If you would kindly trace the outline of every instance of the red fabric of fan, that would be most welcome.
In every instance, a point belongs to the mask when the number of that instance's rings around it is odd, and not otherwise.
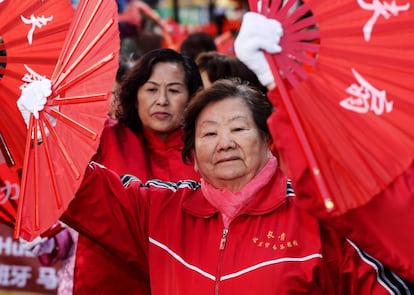
[[[10,151],[5,155],[8,165],[15,170],[21,169],[23,165],[24,151],[26,132],[26,126],[16,105],[16,101],[24,84],[28,83],[41,76],[50,76],[53,70],[60,52],[74,12],[69,0],[53,0],[43,1],[23,0],[19,1],[5,0],[0,2],[0,99],[1,103],[0,114],[0,131],[4,137],[1,143],[2,150],[6,149]]]
[[[0,222],[8,226],[13,229],[15,226],[16,218],[18,207],[18,203],[20,192],[20,177],[19,173],[21,170],[16,171],[16,170],[9,166],[5,156],[4,157],[4,152],[0,152]],[[62,223],[57,223],[45,232],[40,235],[43,237],[50,237],[54,235],[58,232],[63,229]],[[0,135],[0,140],[2,140],[1,133]]]
[[[31,240],[51,227],[68,206],[81,182],[88,162],[98,147],[100,134],[103,128],[108,108],[108,99],[113,85],[118,64],[119,48],[118,16],[116,2],[112,0],[103,0],[99,1],[80,1],[51,78],[50,76],[52,94],[48,98],[37,120],[32,112],[27,134],[24,164],[22,176],[20,197],[16,220],[15,237],[21,237],[27,240]]]
[[[20,181],[17,173],[13,170],[9,168],[2,154],[0,152],[0,222],[9,226],[13,228],[15,224],[15,219],[17,210],[17,206],[20,189]]]
[[[283,100],[314,175],[326,207],[333,214],[341,214],[366,203],[382,190],[411,165],[414,157],[414,101],[412,97],[414,90],[413,78],[414,74],[414,2],[405,0],[366,2],[362,0],[332,1],[309,0],[296,8],[296,1],[260,1],[250,0],[251,9],[281,22],[284,29],[284,35],[281,39],[282,53],[267,56]]]
[[[18,203],[20,191],[20,178],[18,174],[15,170],[10,168],[7,164],[2,154],[0,152],[0,222],[8,226],[13,229],[15,226],[16,218],[18,207]],[[40,235],[43,237],[51,237],[64,228],[61,223],[57,223]]]

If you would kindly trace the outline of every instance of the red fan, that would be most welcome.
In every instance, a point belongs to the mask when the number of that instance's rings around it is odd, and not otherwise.
[[[87,163],[95,152],[99,143],[99,137],[103,128],[108,108],[108,100],[118,66],[119,38],[116,3],[112,0],[90,1],[80,1],[68,32],[58,60],[50,80],[51,84],[49,95],[43,109],[39,111],[38,120],[32,112],[27,133],[24,163],[21,184],[21,190],[15,228],[15,237],[21,237],[27,240],[31,240],[51,227],[64,211],[73,197],[82,180]],[[25,92],[40,83],[31,82],[23,92],[22,97]],[[42,85],[48,79],[39,79]]]
[[[284,34],[281,40],[282,53],[267,56],[283,100],[314,175],[326,207],[334,214],[340,214],[367,202],[387,186],[413,162],[414,150],[414,101],[412,97],[414,90],[413,78],[414,74],[414,9],[412,1],[403,0],[366,3],[362,0],[329,1],[309,0],[297,7],[297,0],[256,1],[250,0],[250,6],[252,10],[280,21],[284,29]]]
[[[26,127],[21,115],[16,106],[16,100],[20,96],[21,88],[25,84],[40,76],[50,76],[53,70],[60,52],[74,12],[69,0],[55,0],[41,1],[23,0],[19,1],[5,0],[0,2],[0,98],[1,102],[0,115],[0,131],[3,137],[0,147],[4,153],[5,159],[10,167],[15,170],[21,169],[23,165],[25,136],[26,136]]]

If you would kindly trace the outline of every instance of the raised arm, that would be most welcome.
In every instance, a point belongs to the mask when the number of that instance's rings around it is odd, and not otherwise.
[[[260,15],[249,12],[243,20],[235,48],[237,57],[241,60],[260,77],[260,81],[269,88],[268,97],[275,107],[275,110],[268,122],[269,128],[272,134],[273,140],[286,172],[292,180],[297,196],[302,207],[325,222],[334,226],[336,230],[355,242],[360,247],[373,256],[380,260],[392,270],[408,280],[414,283],[414,269],[412,265],[414,258],[414,237],[412,233],[414,229],[414,169],[414,163],[380,193],[372,198],[367,204],[360,206],[341,215],[333,215],[326,211],[324,204],[318,196],[318,191],[300,144],[296,136],[289,116],[284,105],[281,101],[277,86],[269,73],[269,67],[266,62],[264,51],[268,48],[278,48],[275,44],[266,44],[269,42],[278,43],[281,35],[279,29],[275,29],[271,24],[276,21]],[[252,30],[260,32],[261,38],[251,38]],[[335,179],[327,179],[327,181],[335,181]],[[277,53],[277,50],[269,53]],[[249,45],[246,40],[250,40]]]

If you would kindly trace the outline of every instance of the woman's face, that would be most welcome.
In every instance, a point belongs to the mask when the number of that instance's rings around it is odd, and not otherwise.
[[[200,173],[204,179],[217,188],[226,188],[234,191],[238,191],[262,169],[268,160],[268,146],[266,140],[260,133],[254,121],[250,110],[245,102],[241,98],[231,97],[210,104],[206,106],[199,116],[196,123],[194,156],[195,160],[195,167]]]
[[[181,124],[183,113],[189,99],[189,94],[188,89],[185,83],[185,74],[182,64],[167,62],[157,63],[153,68],[153,72],[148,81],[139,88],[137,93],[138,113],[144,128],[148,129],[164,139],[173,131],[178,128]]]

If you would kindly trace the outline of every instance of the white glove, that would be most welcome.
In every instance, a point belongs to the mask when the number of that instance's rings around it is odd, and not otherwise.
[[[262,85],[267,86],[274,83],[274,78],[269,65],[264,54],[264,50],[271,54],[283,51],[279,44],[281,36],[283,35],[283,29],[280,23],[276,20],[267,18],[259,13],[248,12],[244,14],[240,29],[234,45],[236,56],[240,60],[250,69],[256,74]]]
[[[50,254],[54,249],[56,245],[55,242],[54,238],[50,238],[38,236],[34,240],[30,242],[20,238],[20,243],[23,248],[34,256],[39,256],[43,254]]]
[[[39,111],[43,110],[44,106],[47,101],[47,97],[52,94],[51,85],[51,81],[47,79],[41,80],[32,82],[22,89],[21,95],[17,101],[17,105],[22,114],[27,126],[29,125],[30,114],[32,113],[37,120],[39,117]]]
[[[51,87],[52,85],[50,79],[41,79],[43,80],[34,81],[29,84],[23,89],[21,95],[17,101],[17,105],[23,117],[28,128],[29,126],[30,119],[30,115],[32,112],[34,116],[37,120],[39,117],[39,112],[44,109],[44,105],[45,105],[47,101],[47,97],[51,95],[52,92]],[[37,138],[40,139],[42,138],[39,125],[38,127],[37,132]],[[46,127],[46,135],[50,134]]]

